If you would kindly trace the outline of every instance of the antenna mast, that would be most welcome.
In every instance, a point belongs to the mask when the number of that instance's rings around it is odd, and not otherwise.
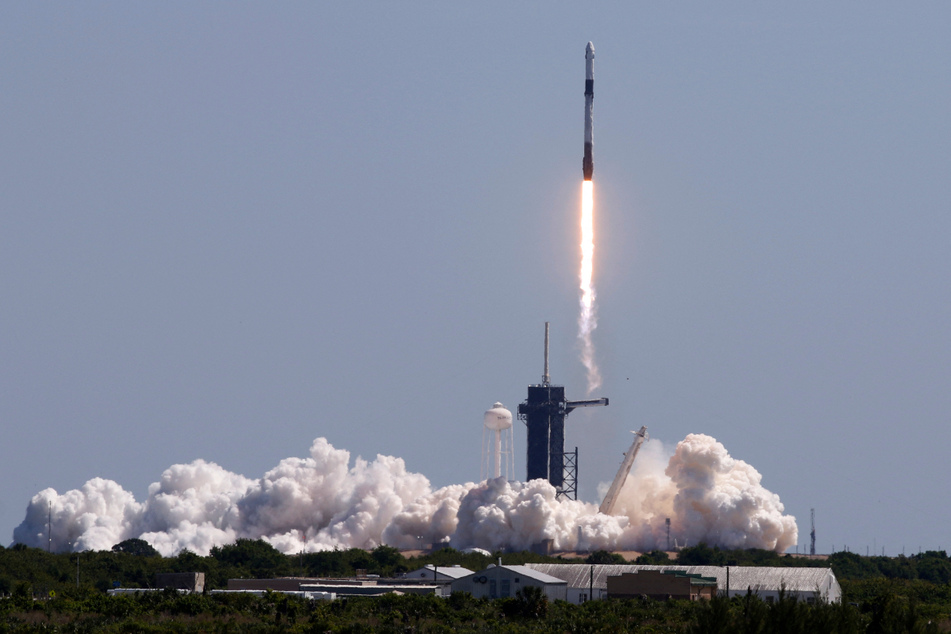
[[[815,510],[813,507],[811,510],[811,531],[810,535],[811,539],[810,551],[810,555],[816,555],[816,543],[815,520]]]
[[[550,324],[546,320],[545,325],[544,352],[544,371],[542,383],[546,386],[550,384],[549,363],[549,336]]]

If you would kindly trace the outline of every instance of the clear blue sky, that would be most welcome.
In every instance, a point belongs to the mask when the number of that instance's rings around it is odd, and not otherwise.
[[[0,540],[8,544],[31,496],[50,485],[62,493],[96,476],[114,479],[141,499],[166,466],[200,457],[254,478],[286,456],[304,456],[316,435],[361,456],[397,455],[438,486],[478,479],[482,412],[498,400],[513,409],[542,374],[542,323],[552,321],[552,376],[574,398],[584,397],[584,375],[575,343],[585,43],[597,48],[595,105],[596,267],[600,322],[595,338],[611,407],[571,415],[566,442],[581,449],[581,497],[593,501],[597,482],[610,481],[635,428],[648,425],[652,437],[672,447],[689,432],[709,433],[754,467],[800,523],[800,544],[807,545],[809,508],[816,507],[818,549],[951,549],[947,480],[951,401],[951,5],[943,3],[507,3],[7,3],[0,6]],[[517,424],[518,472],[524,473],[524,426]]]

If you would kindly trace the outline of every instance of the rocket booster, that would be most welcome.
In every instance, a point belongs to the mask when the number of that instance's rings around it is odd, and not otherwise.
[[[585,102],[584,142],[583,173],[584,180],[591,181],[593,176],[593,114],[594,80],[593,65],[595,57],[593,43],[589,42],[586,47],[585,56],[586,61]]]

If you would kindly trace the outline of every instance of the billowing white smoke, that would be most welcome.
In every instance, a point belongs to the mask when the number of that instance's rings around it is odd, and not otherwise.
[[[675,447],[673,455],[666,454],[662,444],[653,439],[643,446],[614,509],[639,524],[633,544],[636,550],[663,549],[667,546],[666,517],[671,519],[670,546],[696,545],[701,542],[726,548],[764,548],[782,552],[798,543],[798,530],[794,516],[783,514],[784,508],[778,496],[762,486],[760,473],[746,462],[732,458],[723,445],[708,435],[690,434]]]
[[[556,550],[632,549],[647,550],[666,546],[665,518],[671,517],[673,539],[692,545],[701,541],[725,547],[757,547],[783,551],[798,541],[795,518],[784,514],[778,497],[760,486],[760,475],[748,464],[731,458],[722,445],[706,435],[689,435],[667,460],[658,441],[647,443],[618,500],[619,516],[600,515],[595,504],[555,499],[555,490],[547,481],[507,482],[502,478],[475,484],[452,485],[433,491],[424,475],[408,472],[402,459],[379,455],[371,462],[358,458],[351,467],[349,451],[335,449],[323,437],[313,441],[310,458],[288,458],[254,481],[201,460],[168,468],[141,504],[115,482],[98,478],[60,496],[52,488],[40,492],[30,501],[24,521],[14,530],[14,541],[37,547],[46,547],[48,513],[52,507],[52,539],[54,550],[104,550],[121,541],[139,536],[167,556],[185,549],[201,554],[240,538],[264,539],[285,553],[355,547],[370,548],[383,544],[404,548],[442,542],[458,548],[525,549],[547,538]]]

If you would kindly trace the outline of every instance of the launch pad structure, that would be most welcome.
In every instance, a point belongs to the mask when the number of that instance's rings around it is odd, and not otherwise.
[[[544,372],[541,384],[529,385],[527,399],[518,406],[518,418],[526,423],[527,431],[527,443],[526,480],[546,479],[555,487],[559,498],[577,499],[578,459],[577,447],[573,452],[566,453],[564,448],[565,430],[565,420],[568,414],[578,407],[608,406],[609,398],[573,401],[566,400],[564,386],[551,385],[549,370],[549,323],[545,322],[545,341]]]

